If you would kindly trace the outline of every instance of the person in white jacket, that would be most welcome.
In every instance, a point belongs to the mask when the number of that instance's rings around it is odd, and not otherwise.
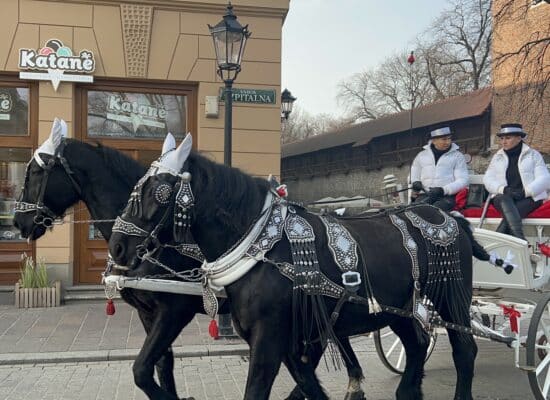
[[[452,142],[452,130],[448,127],[441,127],[430,132],[430,140],[424,148],[415,158],[411,167],[410,180],[412,184],[413,198],[417,201],[422,201],[433,205],[447,211],[453,210],[455,203],[455,194],[468,185],[468,171],[464,155],[459,151],[459,147]],[[420,194],[423,190],[425,194]]]
[[[485,174],[483,182],[489,193],[494,195],[493,202],[494,206],[502,213],[503,217],[501,224],[497,227],[497,232],[506,233],[525,240],[521,219],[540,206],[547,197],[550,190],[550,174],[541,154],[527,145],[523,140],[528,135],[524,132],[521,124],[503,124],[497,136],[500,140],[502,146],[493,157]]]

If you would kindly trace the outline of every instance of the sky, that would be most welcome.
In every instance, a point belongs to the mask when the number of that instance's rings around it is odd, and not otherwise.
[[[418,34],[425,30],[428,26],[449,4],[445,0],[290,0],[290,8],[283,26],[282,57],[282,88],[288,88],[297,99],[295,105],[312,114],[326,113],[338,117],[343,115],[345,110],[337,105],[336,95],[338,83],[356,73],[376,66],[388,56],[403,50],[414,50],[411,45]]]

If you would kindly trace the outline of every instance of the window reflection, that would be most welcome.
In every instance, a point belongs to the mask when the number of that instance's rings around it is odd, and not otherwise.
[[[21,191],[24,184],[26,165],[31,156],[31,149],[20,149],[0,148],[0,241],[5,241],[22,240],[18,230],[13,226],[13,222],[15,201]]]
[[[29,88],[20,88],[0,87],[0,135],[21,136],[27,136],[29,132],[28,127],[29,119],[28,115],[29,107]]]
[[[187,129],[187,105],[185,96],[148,93],[115,92],[107,91],[89,91],[88,92],[88,137],[108,137],[159,138],[163,139],[169,131],[177,138],[183,138]]]

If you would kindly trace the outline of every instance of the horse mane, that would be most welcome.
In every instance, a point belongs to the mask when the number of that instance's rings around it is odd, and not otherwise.
[[[201,218],[213,219],[218,218],[229,231],[240,232],[249,228],[248,223],[255,218],[264,203],[266,195],[270,187],[269,182],[265,179],[251,176],[236,168],[229,168],[225,165],[219,164],[193,151],[190,155],[184,170],[192,171],[192,185],[199,190],[208,194],[197,200],[202,210],[208,210]],[[223,199],[223,209],[220,205],[220,199]]]
[[[94,151],[97,152],[105,163],[106,167],[129,187],[133,187],[138,180],[146,173],[146,167],[130,157],[118,150],[105,146],[100,143],[95,143],[95,146],[91,146]]]

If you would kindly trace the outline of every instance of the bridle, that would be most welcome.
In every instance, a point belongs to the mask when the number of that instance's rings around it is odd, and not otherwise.
[[[166,206],[161,218],[154,228],[150,231],[143,229],[131,222],[127,221],[121,216],[117,216],[111,232],[117,232],[124,235],[140,237],[144,238],[141,244],[136,246],[136,255],[137,259],[142,260],[146,258],[150,259],[154,253],[161,248],[166,247],[177,247],[177,246],[162,243],[159,238],[159,234],[167,224],[169,218],[173,215],[174,233],[177,231],[179,238],[183,237],[190,226],[191,222],[191,216],[189,212],[194,205],[194,198],[190,183],[192,175],[187,172],[181,173],[174,171],[167,171],[172,175],[178,178],[177,182],[170,188],[171,192],[169,196],[166,196],[166,187],[169,184],[160,184],[157,188],[154,195],[157,202]],[[135,187],[131,195],[126,211],[133,210],[137,212],[133,205],[141,203],[141,187],[156,171],[158,164],[153,163],[151,168]],[[156,192],[160,190],[165,190],[164,194]],[[164,185],[163,189],[159,188]]]
[[[24,197],[25,189],[29,179],[30,167],[32,160],[28,163],[26,173],[25,182],[19,198],[15,205],[15,212],[23,213],[34,212],[36,213],[33,219],[34,225],[33,230],[38,226],[42,225],[46,228],[51,229],[55,220],[62,219],[64,215],[57,215],[44,204],[43,202],[49,176],[55,165],[58,159],[70,180],[77,193],[81,196],[82,192],[81,188],[74,178],[74,173],[71,169],[66,159],[63,154],[66,144],[65,140],[62,140],[51,159],[46,164],[36,151],[33,157],[36,162],[44,171],[44,175],[40,184],[38,196],[35,203],[30,203],[21,201]]]

